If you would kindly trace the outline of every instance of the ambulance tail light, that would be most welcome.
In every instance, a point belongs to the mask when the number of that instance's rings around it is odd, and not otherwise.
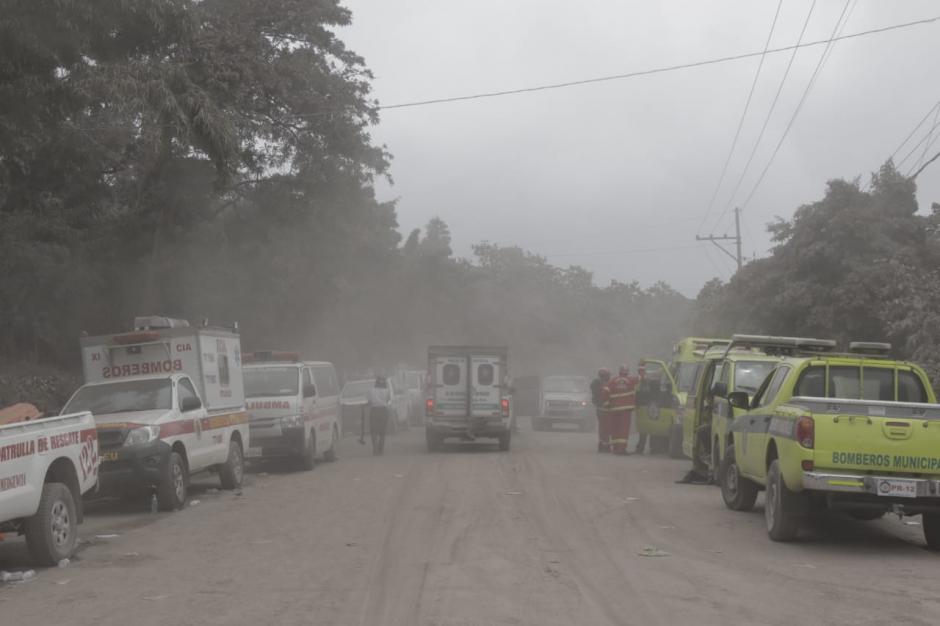
[[[426,416],[433,416],[434,412],[435,402],[433,398],[426,398]]]
[[[137,332],[127,333],[120,335],[113,336],[114,343],[121,345],[131,345],[155,342],[161,338],[159,332],[149,331],[147,332]]]
[[[803,471],[810,472],[814,470],[814,460],[802,460],[801,463],[801,467]]]
[[[510,399],[506,398],[501,399],[501,404],[502,414],[505,418],[510,416]]]
[[[794,438],[803,448],[814,449],[815,424],[812,416],[802,416],[796,422],[794,430]]]

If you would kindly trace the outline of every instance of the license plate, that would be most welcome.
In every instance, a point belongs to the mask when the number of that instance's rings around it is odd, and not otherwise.
[[[880,496],[917,498],[917,482],[913,480],[901,479],[878,479],[877,486],[877,494]]]
[[[115,451],[110,451],[106,452],[103,452],[99,455],[101,462],[117,461],[119,457],[118,453]]]

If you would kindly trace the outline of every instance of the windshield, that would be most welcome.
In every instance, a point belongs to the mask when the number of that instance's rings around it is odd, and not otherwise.
[[[64,409],[62,413],[71,413],[83,411],[89,411],[94,415],[153,410],[169,410],[172,405],[172,382],[168,379],[151,379],[149,380],[138,380],[86,386],[79,389]]]
[[[368,380],[364,380],[362,381],[353,381],[346,384],[341,393],[341,398],[345,399],[358,398],[364,398],[368,396],[369,389],[374,385],[374,381]]]
[[[775,367],[776,363],[772,361],[742,361],[736,363],[735,370],[735,384],[734,391],[742,391],[747,393],[753,395],[767,376]]]
[[[299,393],[299,367],[264,367],[262,368],[252,368],[244,370],[245,397],[294,396]]]
[[[678,364],[676,375],[676,384],[678,392],[688,392],[692,389],[695,379],[699,363],[697,362],[683,362]]]
[[[571,393],[587,393],[588,389],[588,383],[586,379],[582,377],[548,377],[544,379],[543,390],[546,392]]]

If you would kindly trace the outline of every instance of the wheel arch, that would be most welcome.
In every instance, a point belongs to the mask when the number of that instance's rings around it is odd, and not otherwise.
[[[75,505],[79,523],[83,522],[83,511],[81,490],[77,472],[73,463],[68,457],[59,457],[48,467],[44,479],[44,484],[53,483],[59,483],[63,484],[68,488],[72,495]]]

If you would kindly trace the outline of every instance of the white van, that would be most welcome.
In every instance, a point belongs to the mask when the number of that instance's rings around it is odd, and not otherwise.
[[[342,434],[342,425],[339,416],[339,386],[335,370],[330,362],[304,362],[296,352],[259,351],[244,354],[244,383],[252,447],[259,450],[262,457],[288,457],[294,459],[302,469],[311,470],[318,458],[333,462]]]

